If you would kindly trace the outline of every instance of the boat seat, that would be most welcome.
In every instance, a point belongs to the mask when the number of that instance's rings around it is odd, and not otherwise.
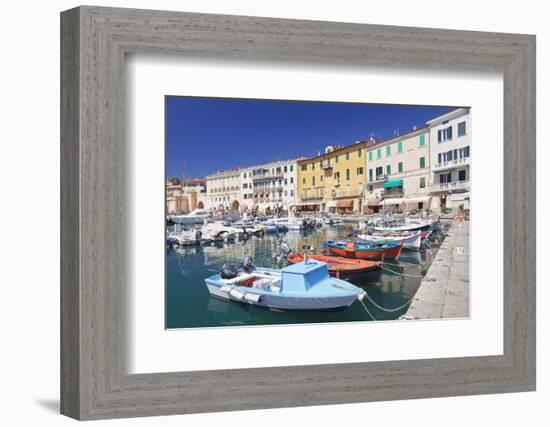
[[[269,289],[272,292],[280,292],[281,285],[281,281],[280,279],[276,279],[271,282]]]
[[[235,284],[238,282],[246,280],[254,277],[254,274],[241,274],[243,275],[239,275],[231,279],[221,279],[222,282],[228,284]]]
[[[259,289],[268,290],[270,285],[272,282],[272,280],[267,278],[261,278],[263,279],[256,280],[253,285],[253,287]]]

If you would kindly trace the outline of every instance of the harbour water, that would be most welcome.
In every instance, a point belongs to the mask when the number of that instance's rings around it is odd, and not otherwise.
[[[322,240],[345,239],[353,230],[353,225],[345,224],[306,232],[291,231],[281,234],[267,234],[263,237],[251,236],[248,240],[181,248],[166,251],[166,329],[229,326],[245,326],[291,324],[364,321],[381,320],[394,320],[407,312],[408,305],[395,312],[386,311],[376,306],[391,310],[405,304],[413,298],[444,237],[443,230],[435,230],[430,237],[428,245],[419,251],[403,251],[399,261],[392,260],[385,263],[383,269],[369,273],[360,279],[350,279],[351,283],[365,290],[374,303],[367,298],[363,302],[366,308],[357,301],[344,310],[325,312],[280,312],[229,301],[224,301],[210,296],[203,279],[219,272],[224,263],[240,264],[245,256],[251,255],[256,266],[279,268],[287,265],[285,261],[278,263],[272,255],[280,253],[280,244],[284,241],[295,251],[301,252],[304,245],[314,247],[316,253],[322,253]]]

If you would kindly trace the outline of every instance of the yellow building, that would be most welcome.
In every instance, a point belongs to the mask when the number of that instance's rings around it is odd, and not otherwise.
[[[297,211],[316,211],[332,213],[342,213],[361,212],[366,180],[365,166],[366,146],[366,141],[360,141],[354,144],[343,147],[327,146],[323,155],[298,161],[298,196]]]

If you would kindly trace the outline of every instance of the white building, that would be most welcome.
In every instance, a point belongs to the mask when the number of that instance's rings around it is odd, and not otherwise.
[[[252,174],[253,168],[245,168],[240,170],[240,196],[241,210],[245,210],[251,212],[254,207],[254,203],[253,185]]]
[[[273,212],[279,210],[287,210],[296,204],[297,182],[297,160],[284,160],[248,168],[247,179],[252,181],[252,188],[253,200],[252,209],[256,209],[260,212]],[[247,181],[249,189],[250,182],[251,181]]]
[[[431,165],[430,192],[432,196],[430,209],[439,212],[445,208],[457,209],[461,204],[465,209],[469,209],[470,191],[470,116],[468,108],[460,108],[426,122],[430,129],[430,153]]]
[[[209,204],[209,209],[237,210],[241,210],[241,194],[240,190],[241,186],[241,174],[239,169],[232,169],[221,172],[217,172],[206,177],[206,185]]]
[[[215,173],[207,176],[206,181],[209,208],[216,209],[246,211],[263,213],[276,211],[280,209],[287,210],[296,203],[297,183],[297,160],[275,161],[267,164],[233,169]]]

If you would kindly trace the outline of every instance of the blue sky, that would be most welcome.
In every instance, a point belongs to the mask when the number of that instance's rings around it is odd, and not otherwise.
[[[230,168],[264,163],[280,159],[289,159],[303,156],[310,157],[322,152],[328,144],[348,145],[374,135],[378,140],[393,137],[396,130],[403,134],[411,130],[413,126],[424,127],[427,120],[450,111],[455,107],[315,102],[241,99],[182,97],[168,96],[166,100],[166,177],[175,176],[189,178],[203,177],[213,172]]]

